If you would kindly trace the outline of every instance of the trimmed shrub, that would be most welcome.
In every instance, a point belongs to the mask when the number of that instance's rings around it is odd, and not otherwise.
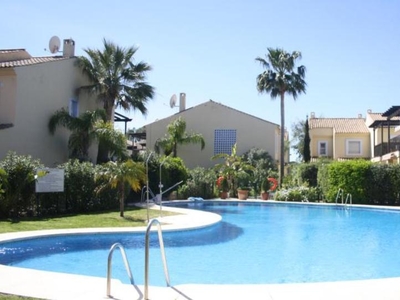
[[[36,169],[44,167],[39,160],[35,160],[30,156],[18,155],[14,152],[9,152],[6,156],[4,160],[0,162],[0,168],[4,170],[7,174],[7,183],[2,180],[2,185],[4,184],[1,202],[0,205],[0,217],[16,217],[27,214],[31,215],[34,213],[36,205],[35,204],[36,200],[35,195],[35,179]]]

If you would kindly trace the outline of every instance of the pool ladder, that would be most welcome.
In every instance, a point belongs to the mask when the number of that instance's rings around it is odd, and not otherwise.
[[[352,196],[349,192],[346,196],[345,201],[344,198],[344,193],[343,189],[339,188],[338,193],[337,193],[335,201],[336,205],[338,204],[338,199],[341,199],[341,204],[345,206],[347,208],[352,205]]]
[[[158,234],[160,249],[163,263],[164,271],[165,278],[167,286],[170,287],[170,281],[165,252],[162,234],[161,224],[158,219],[151,219],[146,229],[145,242],[145,269],[144,298],[145,300],[149,299],[148,296],[148,291],[149,259],[149,237],[151,228],[153,224],[157,223]],[[107,270],[107,297],[112,298],[111,293],[111,277],[112,257],[114,250],[118,248],[120,249],[121,253],[131,284],[134,285],[134,281],[129,263],[123,246],[119,243],[114,243],[110,249],[108,257]]]

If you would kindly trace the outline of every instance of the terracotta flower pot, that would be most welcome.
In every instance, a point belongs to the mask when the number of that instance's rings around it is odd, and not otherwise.
[[[249,190],[243,190],[239,189],[237,190],[238,192],[238,199],[241,200],[245,200],[247,199],[249,194]]]
[[[226,199],[228,196],[228,192],[220,192],[220,198],[222,199]]]
[[[262,192],[261,195],[261,199],[264,200],[268,200],[269,198],[269,193],[267,192]]]

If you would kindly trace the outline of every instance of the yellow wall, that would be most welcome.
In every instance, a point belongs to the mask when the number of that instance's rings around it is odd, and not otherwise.
[[[95,109],[98,105],[94,99],[89,100],[88,96],[80,95],[79,100],[75,93],[77,88],[85,84],[85,79],[82,75],[82,72],[74,65],[75,59],[64,60],[14,68],[16,76],[16,80],[17,84],[15,96],[12,102],[15,106],[15,114],[14,127],[2,130],[0,130],[0,161],[11,150],[16,152],[21,155],[31,155],[33,158],[38,159],[47,166],[51,167],[68,160],[68,149],[67,144],[69,133],[66,129],[58,128],[55,135],[51,135],[48,130],[48,122],[50,118],[55,112],[63,107],[68,108],[70,99],[75,97],[79,102],[79,113],[89,110]],[[90,150],[91,159],[94,161],[97,154],[97,150],[94,144]],[[11,92],[9,97],[13,97]]]
[[[271,123],[243,113],[225,106],[210,101],[172,116],[147,125],[146,128],[147,149],[154,149],[155,142],[166,134],[166,128],[169,123],[180,116],[186,121],[187,127],[187,132],[194,132],[203,134],[206,144],[204,150],[200,152],[200,145],[196,144],[192,145],[178,146],[178,156],[184,160],[187,167],[192,168],[197,166],[210,167],[218,162],[210,159],[214,154],[214,129],[236,129],[237,147],[237,154],[240,155],[252,148],[255,147],[267,150],[273,158],[279,159],[279,141],[276,137],[277,124]],[[275,144],[278,140],[278,145]]]

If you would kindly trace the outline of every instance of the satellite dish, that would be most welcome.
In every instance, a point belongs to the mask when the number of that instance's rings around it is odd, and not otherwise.
[[[58,52],[60,48],[60,41],[59,37],[55,36],[51,37],[51,38],[49,42],[49,49],[52,54],[53,52],[53,54]]]
[[[173,94],[171,98],[170,99],[170,107],[173,108],[176,106],[177,97],[176,94]]]

